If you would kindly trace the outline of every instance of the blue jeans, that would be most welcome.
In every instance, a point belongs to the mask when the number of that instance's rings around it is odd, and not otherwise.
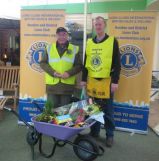
[[[113,100],[113,94],[110,95],[112,96],[108,99],[102,99],[94,98],[94,100],[97,104],[101,106],[104,113],[104,114],[103,118],[104,116],[105,125],[104,125],[106,132],[106,137],[113,137],[114,135],[115,126],[114,119],[114,115]],[[92,127],[91,125],[91,134],[95,135],[99,135],[100,131],[101,122],[100,124],[100,122],[96,122]]]

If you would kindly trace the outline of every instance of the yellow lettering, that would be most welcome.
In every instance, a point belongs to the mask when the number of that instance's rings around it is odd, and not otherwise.
[[[126,65],[129,66],[133,66],[132,62],[131,64],[130,61],[130,55],[126,55]]]
[[[43,52],[39,51],[39,56],[38,61],[39,63],[42,59],[42,53]]]

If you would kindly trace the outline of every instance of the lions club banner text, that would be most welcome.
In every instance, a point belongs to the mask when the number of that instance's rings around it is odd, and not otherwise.
[[[119,86],[119,90],[116,92],[114,105],[115,109],[115,119],[117,128],[125,130],[136,131],[136,132],[147,133],[147,127],[149,108],[149,101],[151,84],[152,72],[153,55],[155,34],[156,20],[156,12],[116,12],[109,14],[108,24],[109,34],[115,36],[119,43],[120,50],[121,56],[121,73]]]
[[[41,108],[42,107],[43,107],[46,100],[45,87],[44,71],[41,69],[39,63],[45,50],[47,44],[49,44],[55,41],[56,37],[56,29],[61,26],[64,26],[65,20],[65,14],[63,10],[39,10],[35,9],[37,10],[22,10],[21,13],[21,49],[20,72],[20,92],[19,109],[19,113],[24,120],[28,122],[30,122],[31,117],[34,116],[40,112],[34,105],[32,102],[33,100],[37,102]]]

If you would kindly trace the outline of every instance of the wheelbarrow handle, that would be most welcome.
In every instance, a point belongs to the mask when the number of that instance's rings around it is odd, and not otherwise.
[[[10,111],[11,113],[13,109],[12,109],[8,107],[4,107],[4,109]]]
[[[99,145],[99,151],[98,156],[102,156],[103,155],[105,151],[103,147]]]
[[[28,127],[31,129],[34,129],[34,127],[32,126],[23,119],[16,111],[11,108],[7,107],[4,107],[4,109],[10,112],[11,112],[20,120]]]
[[[33,100],[30,102],[35,105],[40,111],[41,112],[43,112],[43,110],[39,105],[38,103]]]

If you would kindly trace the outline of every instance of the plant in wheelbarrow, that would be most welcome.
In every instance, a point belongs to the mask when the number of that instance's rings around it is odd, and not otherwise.
[[[44,122],[48,122],[52,121],[52,120],[55,116],[56,115],[52,112],[53,106],[52,102],[48,100],[45,104],[45,107],[42,113],[36,117],[36,121]]]

